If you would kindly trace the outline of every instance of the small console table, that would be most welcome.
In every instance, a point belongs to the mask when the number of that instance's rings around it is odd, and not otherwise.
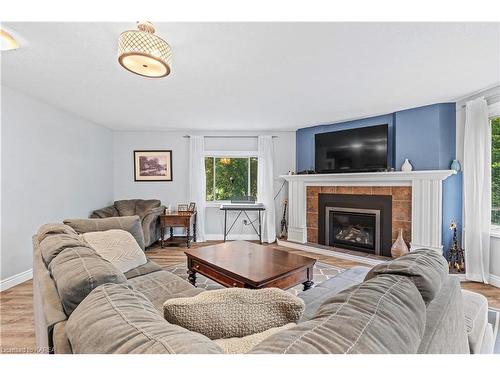
[[[176,212],[165,213],[160,216],[160,231],[161,235],[160,242],[162,249],[167,241],[164,240],[165,230],[168,226],[170,229],[170,237],[169,241],[173,241],[175,237],[178,238],[185,239],[187,248],[190,248],[190,243],[192,239],[196,243],[196,224],[197,212],[184,211],[180,212],[174,211]],[[174,236],[173,231],[173,227],[183,227],[186,231],[186,236]],[[190,230],[192,225],[192,237]]]
[[[262,203],[245,203],[241,204],[235,203],[225,203],[220,206],[220,210],[224,211],[224,242],[226,242],[226,239],[229,233],[234,226],[243,212],[245,214],[255,232],[259,237],[260,244],[262,241],[261,215],[261,212],[266,210]],[[240,211],[236,217],[228,230],[227,225],[227,211]],[[257,211],[258,215],[258,230],[254,225],[247,212],[248,211]]]

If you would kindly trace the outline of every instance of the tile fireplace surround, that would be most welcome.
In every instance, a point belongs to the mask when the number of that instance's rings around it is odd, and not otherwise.
[[[318,218],[318,197],[319,193],[337,194],[392,195],[392,239],[396,239],[399,228],[403,228],[404,239],[411,244],[410,250],[424,247],[434,249],[442,253],[442,181],[456,172],[451,170],[430,170],[428,171],[327,174],[289,175],[280,176],[288,182],[289,204],[289,218],[288,241],[299,243],[318,243],[318,232],[317,228]]]
[[[411,186],[308,186],[306,189],[306,212],[307,242],[314,243],[318,243],[318,218],[319,214],[318,207],[318,197],[320,193],[348,195],[352,194],[361,195],[385,195],[392,196],[392,244],[398,236],[399,228],[403,228],[403,236],[407,244],[411,242]]]

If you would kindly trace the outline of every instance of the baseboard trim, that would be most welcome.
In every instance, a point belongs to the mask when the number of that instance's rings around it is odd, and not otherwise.
[[[498,276],[490,274],[489,281],[489,283],[493,286],[500,288],[500,276]]]
[[[226,239],[229,241],[240,240],[244,240],[248,241],[259,240],[259,237],[255,234],[229,234]],[[222,240],[224,239],[223,234],[205,234],[205,240],[210,241],[215,241]]]
[[[318,248],[304,244],[301,244],[293,242],[277,239],[277,243],[278,245],[295,249],[319,254],[324,255],[336,257],[342,259],[354,261],[365,264],[370,265],[377,265],[384,262],[383,261],[360,256],[338,252],[333,250],[327,250]]]
[[[20,273],[7,278],[2,280],[0,280],[0,292],[2,292],[17,285],[33,278],[33,271],[34,270],[30,269],[28,270]]]

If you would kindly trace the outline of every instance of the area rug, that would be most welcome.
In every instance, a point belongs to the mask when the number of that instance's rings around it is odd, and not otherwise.
[[[313,281],[315,285],[323,282],[345,271],[345,269],[331,265],[319,262],[315,263],[313,271]],[[196,286],[208,290],[212,290],[224,288],[223,286],[200,274],[197,273]],[[186,280],[188,279],[186,263],[182,263],[172,266],[164,268]],[[300,284],[287,290],[295,295],[296,295],[303,291],[303,286]]]

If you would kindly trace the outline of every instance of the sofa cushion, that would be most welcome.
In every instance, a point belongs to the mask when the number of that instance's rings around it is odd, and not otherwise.
[[[76,234],[55,234],[45,237],[44,240],[40,242],[40,249],[41,255],[46,266],[48,266],[55,257],[62,251],[67,248],[74,247],[85,247],[86,245],[84,241]]]
[[[73,228],[67,225],[59,223],[50,223],[42,225],[37,232],[39,242],[43,241],[46,237],[51,236],[57,234],[64,234],[73,235],[77,234]]]
[[[102,284],[107,283],[126,283],[127,281],[124,275],[108,261],[99,256],[94,250],[87,247],[75,247],[71,248],[67,248],[52,260],[49,266],[49,270],[54,280],[59,296],[65,312],[69,316],[79,304],[93,289]]]
[[[271,328],[265,331],[242,337],[235,337],[231,338],[214,340],[215,343],[222,348],[225,354],[243,354],[248,352],[254,348],[257,344],[261,342],[265,339],[279,332],[297,325],[294,323],[290,323],[280,327]]]
[[[151,273],[133,278],[128,281],[131,286],[145,295],[148,299],[157,309],[163,315],[163,303],[174,295],[178,295],[191,290],[199,290],[185,280],[174,274],[168,271],[161,270],[161,271]]]
[[[461,290],[462,295],[465,319],[465,323],[468,339],[471,354],[472,353],[481,353],[481,347],[483,342],[483,338],[488,324],[488,301],[483,295],[465,290]]]
[[[296,322],[304,311],[304,304],[303,300],[277,288],[268,288],[255,290],[238,288],[230,288],[203,292],[193,297],[169,299],[163,305],[165,319],[171,323],[179,325],[192,331],[198,332],[212,339],[216,339],[236,337],[241,337],[264,331],[268,329]]]
[[[372,268],[368,273],[365,279],[366,281],[378,275],[387,274],[394,274],[409,277],[420,292],[426,304],[430,303],[439,292],[441,286],[448,274],[448,265],[444,257],[436,251],[431,249],[418,249],[396,259],[382,263]]]
[[[129,232],[119,229],[111,229],[111,230],[96,232],[89,232],[82,234],[83,239],[102,257],[110,262],[122,272],[124,273],[130,270],[145,264],[147,260],[143,250],[139,246],[134,238]]]
[[[140,218],[137,216],[125,216],[123,217],[114,217],[98,219],[67,219],[63,222],[73,228],[77,233],[81,234],[89,232],[104,231],[114,229],[121,229],[131,233],[143,251],[145,248],[144,236]]]
[[[194,353],[222,353],[222,349],[206,337],[167,322],[144,295],[130,286],[123,284],[105,284],[94,289],[69,318],[65,328],[74,353],[100,353],[104,354],[135,353],[161,354]]]
[[[162,201],[154,199],[150,199],[152,200],[138,200],[136,203],[136,208],[135,206],[136,214],[138,215],[142,218],[149,212],[154,209],[160,207]]]
[[[130,216],[137,215],[136,208],[137,199],[133,199],[131,200],[123,200],[115,201],[114,204],[120,216]]]
[[[426,307],[426,321],[424,335],[419,346],[418,353],[433,354],[462,354],[469,353],[464,317],[464,313],[459,278],[452,276],[448,276],[444,282],[437,296]]]
[[[124,274],[127,279],[131,279],[140,276],[155,272],[162,270],[162,269],[158,264],[154,262],[149,259],[148,258],[146,263],[142,265],[132,269],[124,273]]]
[[[336,295],[342,291],[354,285],[361,283],[370,269],[369,267],[359,266],[355,266],[335,276],[328,280],[323,282],[308,290],[302,292],[298,294],[298,297],[304,299],[306,307],[300,321],[305,321],[310,319],[316,312],[318,308],[322,305],[324,301]]]
[[[278,333],[261,342],[249,353],[274,353],[305,354],[338,353],[336,354],[356,353],[372,354],[379,353],[393,354],[400,353],[416,353],[418,347],[424,332],[426,307],[415,285],[406,277],[394,275],[382,275],[350,288],[324,302],[310,321],[300,323],[294,327]]]
[[[114,205],[106,207],[96,210],[93,211],[90,217],[93,218],[103,218],[114,217],[119,216],[119,215],[118,211]]]

